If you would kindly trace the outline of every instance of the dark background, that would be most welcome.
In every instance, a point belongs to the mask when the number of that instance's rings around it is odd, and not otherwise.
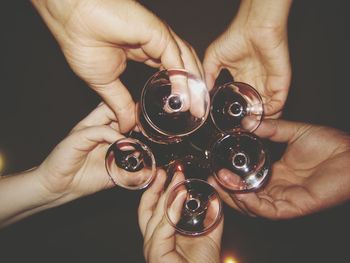
[[[99,98],[80,80],[70,70],[58,46],[48,30],[28,1],[4,1],[1,6],[1,37],[0,150],[6,157],[5,174],[23,170],[39,164],[72,127],[98,104]],[[142,239],[137,224],[137,207],[141,193],[114,188],[35,215],[0,231],[0,262],[109,262],[143,262]],[[313,1],[294,1],[289,20],[289,38],[293,72],[293,77],[284,118],[332,126],[350,132],[348,101],[349,26],[350,19],[347,9],[347,1]],[[240,262],[327,262],[348,261],[350,205],[346,204],[327,211],[300,219],[276,222],[243,216],[225,207],[225,226],[222,250],[223,256],[232,255]],[[175,1],[149,0],[143,3],[169,23],[179,35],[193,45],[201,57],[209,43],[224,30],[237,10],[238,1],[226,0],[205,1],[201,0],[179,0]],[[123,76],[123,80],[130,88],[139,89],[154,71],[141,64],[130,63]]]

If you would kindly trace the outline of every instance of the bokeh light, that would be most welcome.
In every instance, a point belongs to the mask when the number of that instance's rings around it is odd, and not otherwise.
[[[3,172],[5,167],[5,158],[3,153],[1,151],[0,153],[0,174],[1,176]]]
[[[232,257],[230,256],[226,257],[223,262],[224,263],[238,263],[238,261]]]

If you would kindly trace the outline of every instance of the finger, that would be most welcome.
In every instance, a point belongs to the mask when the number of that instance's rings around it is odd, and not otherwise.
[[[222,200],[228,204],[230,206],[243,214],[249,215],[250,216],[255,217],[255,214],[250,211],[245,205],[245,204],[240,201],[233,192],[228,192],[221,187],[215,180],[212,176],[210,178],[209,176],[208,182],[216,189],[220,196]]]
[[[120,130],[118,122],[114,121],[112,121],[109,125],[110,127],[119,132]]]
[[[219,182],[229,189],[234,190],[232,191],[242,190],[246,189],[246,184],[244,180],[238,175],[234,173],[228,169],[223,168],[216,172],[217,180],[218,178]]]
[[[290,64],[288,60],[283,68],[283,65],[279,76],[275,76],[269,73],[266,83],[267,83],[266,92],[269,99],[266,99],[264,106],[264,111],[266,116],[272,116],[277,114],[281,112],[287,98],[291,79],[291,75]],[[275,66],[270,65],[273,67]]]
[[[181,213],[184,206],[184,202],[185,202],[187,196],[187,192],[185,188],[183,188],[176,192],[176,196],[166,204],[166,209],[167,209],[164,213],[169,220],[170,223],[171,221],[173,228],[178,223],[181,217]]]
[[[150,258],[157,259],[159,260],[163,254],[167,253],[167,261],[170,262],[174,262],[171,258],[176,258],[175,245],[175,232],[176,232],[175,228],[171,226],[164,215],[161,221],[157,226],[152,237],[152,246],[149,251],[148,253],[148,257]],[[154,261],[157,262],[159,261]]]
[[[166,217],[165,213],[164,213],[160,222],[156,227],[154,232],[151,238],[152,239],[152,243],[151,247],[148,252],[148,257],[155,259],[159,259],[161,255],[167,254],[169,252],[174,251],[175,245],[175,234],[176,230],[168,221]],[[180,219],[183,205],[186,199],[187,194],[186,190],[182,190],[184,191],[179,192],[172,203],[169,208],[168,214],[172,222],[176,224]],[[169,262],[172,255],[167,255]]]
[[[246,193],[244,194],[237,194],[235,195],[238,200],[240,200],[250,212],[256,215],[272,219],[276,218],[277,210],[277,206],[276,208],[275,203],[265,198],[259,198],[259,196],[255,193]]]
[[[207,235],[217,244],[219,248],[221,247],[221,243],[223,231],[224,225],[224,214],[222,214],[222,216],[218,224],[213,231],[209,232]]]
[[[193,81],[187,78],[187,83],[180,83],[177,85],[175,81],[171,92],[181,94],[185,97],[189,96],[190,105],[185,105],[190,107],[190,112],[195,116],[199,118],[203,118],[205,114],[204,101],[205,97],[203,95],[204,91],[200,88],[206,89],[208,88],[204,84],[201,88],[198,81]],[[196,53],[192,47],[181,39],[173,32],[172,33],[180,48],[185,67],[186,70],[193,74],[202,82],[203,76],[203,71],[202,66]],[[187,110],[189,107],[183,107],[183,110]],[[173,82],[171,78],[172,84]]]
[[[148,66],[155,68],[160,68],[161,66],[161,65],[160,61],[151,59],[148,59],[144,61],[144,65],[145,64]]]
[[[149,55],[145,53],[143,49],[139,47],[137,48],[133,48],[129,47],[131,48],[125,50],[128,59],[139,62],[142,62],[150,67],[159,68],[161,64],[161,61],[158,59],[154,59],[149,57]]]
[[[100,126],[94,126],[85,128],[72,133],[66,139],[62,141],[62,144],[67,145],[67,148],[72,149],[75,151],[77,150],[83,152],[88,152],[95,148],[99,144],[104,142],[107,143],[112,143],[120,139],[125,137],[110,127],[106,125],[102,125]],[[63,150],[66,146],[62,146]]]
[[[102,102],[87,116],[76,125],[72,130],[72,132],[88,127],[93,126],[107,125],[117,121],[116,116],[114,113],[106,104]]]
[[[279,117],[280,115],[286,99],[284,96],[281,98],[280,99],[276,93],[270,100],[269,100],[265,102],[263,106],[264,108],[264,113],[266,116],[271,118],[272,116]],[[278,93],[281,94],[281,92]]]
[[[221,199],[228,205],[234,209],[244,214],[245,213],[236,203],[233,199],[229,192],[220,186],[212,176],[211,175],[208,179],[208,183],[214,187],[219,194]]]
[[[145,239],[146,241],[150,239],[151,235],[152,236],[155,229],[160,222],[165,213],[165,201],[173,187],[175,185],[180,182],[184,180],[184,176],[182,172],[177,172],[172,179],[172,180],[164,194],[161,196],[155,209],[153,213],[153,215],[148,224],[146,228],[146,232]]]
[[[214,50],[215,50],[213,46],[212,45],[206,50],[203,62],[204,73],[205,75],[205,79],[208,89],[211,90],[214,86],[215,81],[219,74],[222,67],[222,65],[216,54]]]
[[[220,219],[222,215],[221,206],[222,205],[221,200],[220,198],[213,195],[208,199],[207,206],[205,213],[202,215],[204,215],[203,226],[204,229],[209,229],[213,227],[216,227],[216,225]]]
[[[130,94],[127,89],[119,79],[118,79],[108,84],[100,85],[91,85],[92,87],[103,99],[112,109],[115,113],[117,117],[119,124],[121,132],[124,133],[132,129],[135,125],[135,105]]]
[[[196,60],[197,55],[193,52],[193,50],[190,45],[184,42],[181,38],[177,36],[177,34],[170,29],[170,31],[180,49],[182,60],[183,60],[185,69],[198,77],[201,77],[201,72]]]
[[[184,69],[184,64],[181,56],[181,52],[179,47],[177,43],[173,37],[168,27],[163,22],[160,28],[154,31],[154,35],[143,45],[143,49],[146,54],[151,58],[156,60],[160,60],[161,64],[166,69],[172,69],[170,68],[179,69]]]
[[[197,66],[200,72],[200,75],[201,79],[205,80],[204,79],[204,75],[205,77],[203,66],[196,52],[192,46],[189,46],[189,48],[190,48],[193,55],[196,61]]]
[[[164,188],[164,184],[166,179],[166,173],[162,170],[158,170],[157,173],[156,177],[152,184],[143,194],[140,203],[138,211],[138,216],[140,229],[143,236],[145,236],[146,227],[149,221],[153,214],[155,208],[159,200],[161,194]]]
[[[251,211],[249,209],[245,204],[246,203],[244,203],[236,197],[236,194],[232,194],[231,196],[233,201],[234,201],[237,206],[238,207],[239,207],[243,214],[253,217],[256,217],[256,215]],[[242,195],[245,194],[249,194],[247,193],[242,193]]]
[[[281,117],[283,113],[284,112],[280,111],[276,113],[271,115],[265,115],[264,118],[267,119],[277,119]]]
[[[311,126],[305,123],[301,123],[282,120],[275,120],[269,119],[263,121],[255,132],[256,135],[262,138],[267,138],[275,142],[289,142],[294,141],[298,137],[306,130]]]
[[[167,26],[161,37],[164,45],[159,48],[163,51],[159,55],[162,66],[166,69],[186,69],[194,74],[199,71],[196,67],[195,59],[192,58],[192,54],[188,48],[176,34]],[[188,89],[187,77],[183,75],[179,74],[169,74],[169,79],[171,83],[172,87],[171,88],[172,94],[180,96],[182,105],[181,106],[181,110],[184,111],[188,110],[190,106],[190,95]],[[151,58],[159,58],[152,56],[152,54],[157,55],[150,47],[147,53],[152,51]],[[166,109],[164,110],[171,112],[174,110],[172,109]],[[166,42],[164,40],[166,36]],[[156,44],[159,46],[159,43]]]

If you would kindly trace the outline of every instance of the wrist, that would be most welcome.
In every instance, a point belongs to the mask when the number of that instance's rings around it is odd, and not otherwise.
[[[238,16],[243,15],[240,19],[244,21],[245,26],[244,27],[249,30],[253,30],[258,29],[263,30],[267,30],[275,32],[282,32],[286,30],[288,19],[289,11],[293,0],[263,0],[265,1],[257,0],[241,0],[241,4]]]
[[[43,198],[46,202],[44,205],[47,207],[53,207],[58,206],[83,196],[81,193],[73,191],[69,185],[71,179],[65,181],[64,179],[54,175],[55,173],[51,171],[42,163],[36,170],[33,176],[35,176],[35,181],[38,186],[38,191]]]
[[[45,209],[55,206],[58,199],[57,195],[52,194],[46,191],[37,176],[38,171],[37,167],[17,174],[2,177],[0,181],[0,227],[14,222],[20,219]]]
[[[65,25],[69,19],[73,11],[77,6],[80,0],[31,0],[33,5],[48,27],[53,34],[55,38],[59,40],[63,36],[66,34],[65,29],[64,30]]]

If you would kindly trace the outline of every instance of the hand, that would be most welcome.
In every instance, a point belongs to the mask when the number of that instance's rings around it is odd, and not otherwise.
[[[253,216],[261,216],[273,219],[282,219],[298,217],[313,213],[345,202],[350,199],[350,136],[340,131],[331,128],[307,124],[278,120],[265,120],[255,133],[259,136],[277,142],[287,142],[288,146],[282,158],[272,166],[272,172],[270,180],[264,188],[255,193],[237,194],[225,192],[211,177],[210,182],[215,186],[223,200],[232,207]]]
[[[223,220],[221,220],[218,226],[206,235],[195,237],[190,237],[179,234],[168,222],[165,215],[165,199],[170,189],[177,183],[185,179],[183,173],[176,173],[166,191],[164,193],[164,184],[166,180],[166,175],[163,170],[159,170],[156,178],[152,185],[142,196],[138,212],[140,229],[144,238],[144,254],[147,262],[151,263],[162,262],[171,262],[212,263],[220,261],[220,255],[221,239],[223,228]],[[179,213],[176,208],[173,213]]]
[[[74,72],[103,98],[116,114],[120,125],[121,132],[125,132],[131,129],[135,124],[135,106],[130,94],[119,78],[125,68],[128,59],[144,63],[152,67],[177,68],[186,69],[200,76],[201,72],[201,64],[192,48],[178,37],[168,26],[136,1],[127,0],[31,0],[58,41],[67,60]]]
[[[263,99],[265,114],[269,116],[279,113],[282,109],[287,97],[291,76],[291,68],[289,58],[287,34],[287,22],[288,12],[290,5],[290,0],[268,1],[242,0],[241,6],[235,19],[225,32],[209,46],[206,52],[203,64],[208,87],[213,87],[214,82],[222,68],[227,68],[236,81],[246,82],[258,90]]]
[[[74,127],[70,134],[62,141],[55,148],[45,160],[37,169],[37,176],[39,180],[44,187],[51,195],[55,195],[61,203],[105,189],[114,186],[107,173],[105,166],[105,157],[109,144],[123,137],[118,131],[115,115],[111,109],[105,104],[100,104],[96,109]]]

